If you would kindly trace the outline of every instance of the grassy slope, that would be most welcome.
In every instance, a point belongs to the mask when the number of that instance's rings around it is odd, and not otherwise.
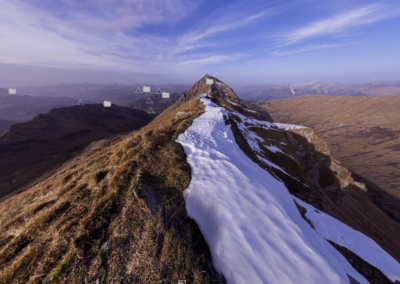
[[[104,145],[103,149],[86,153],[72,160],[57,172],[57,176],[53,176],[34,186],[28,190],[3,202],[0,211],[0,283],[92,283],[98,279],[103,283],[158,283],[161,279],[165,284],[180,279],[187,279],[189,283],[209,283],[212,277],[207,265],[210,260],[208,249],[195,222],[187,217],[182,191],[190,184],[190,167],[187,163],[182,147],[174,141],[180,133],[190,126],[194,118],[203,112],[204,106],[197,100],[193,100],[169,113],[165,112],[138,132],[134,132],[122,141],[110,146]],[[153,216],[143,209],[147,206],[133,194],[133,187],[139,184],[135,176],[139,170],[143,172],[143,176],[154,189],[163,209],[162,215]],[[176,118],[174,113],[184,111],[189,115]],[[108,240],[108,247],[104,252],[100,246]]]

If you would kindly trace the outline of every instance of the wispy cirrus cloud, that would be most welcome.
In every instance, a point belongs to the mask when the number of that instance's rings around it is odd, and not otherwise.
[[[243,16],[238,20],[234,17],[222,18],[212,22],[208,22],[204,31],[198,28],[194,31],[182,31],[177,35],[148,34],[140,29],[149,24],[154,25],[176,21],[185,17],[189,17],[191,12],[198,6],[201,1],[177,0],[164,1],[148,0],[133,1],[121,0],[116,7],[112,0],[96,1],[89,0],[82,2],[75,0],[62,0],[59,8],[46,4],[44,9],[21,0],[12,1],[0,0],[0,39],[3,43],[0,47],[0,63],[15,64],[29,64],[37,66],[61,66],[65,67],[79,65],[142,72],[163,67],[209,64],[232,60],[236,56],[219,54],[217,50],[211,54],[200,51],[190,55],[178,54],[194,46],[198,47],[204,39],[221,32],[234,30],[245,26],[264,16],[265,12]],[[50,8],[56,9],[63,11],[60,16]],[[209,41],[206,46],[213,46]]]
[[[204,30],[197,30],[183,35],[179,42],[177,47],[174,52],[178,53],[197,48],[207,46],[212,46],[216,43],[208,44],[204,43],[205,38],[206,38],[219,33],[237,29],[253,24],[256,20],[271,14],[272,10],[269,10],[258,13],[246,16],[242,18],[238,15],[235,17],[230,17],[234,19],[219,19],[215,22],[207,23],[208,27]]]
[[[389,5],[381,3],[382,4],[377,4],[369,5],[338,14],[328,19],[315,21],[305,26],[285,34],[281,38],[288,44],[292,44],[303,40],[321,36],[339,34],[351,31],[352,29],[396,16],[400,15],[400,9],[399,5]]]
[[[201,58],[193,59],[186,59],[180,62],[179,65],[195,65],[195,66],[207,64],[213,64],[222,62],[227,61],[231,61],[236,59],[238,58],[233,56],[219,55],[209,55]]]
[[[307,46],[301,48],[289,50],[283,50],[285,51],[280,50],[276,50],[272,52],[270,53],[275,56],[279,56],[290,55],[300,53],[309,51],[325,49],[341,47],[347,46],[350,44],[325,44],[321,45]]]
[[[132,1],[122,1],[118,7],[112,6],[112,1],[87,1],[80,7],[78,1],[66,0],[62,1],[64,13],[60,16],[47,9],[41,9],[26,2],[17,0],[12,2],[4,0],[0,0],[0,42],[0,63],[13,64],[23,64],[66,67],[80,65],[95,66],[103,68],[123,69],[140,72],[152,65],[150,61],[161,57],[171,49],[171,40],[167,36],[151,35],[135,31],[148,23],[156,24],[162,22],[175,21],[184,15],[188,17],[193,9],[199,2],[184,0],[162,1],[137,1],[135,6]],[[132,64],[132,61],[148,61],[145,63]],[[97,25],[101,21],[105,26]]]
[[[345,62],[351,62],[359,49],[353,42],[369,43],[370,39],[366,37],[367,31],[393,44],[397,42],[391,39],[389,33],[380,33],[388,27],[397,32],[395,21],[382,21],[400,15],[400,3],[381,2],[361,7],[335,0],[326,0],[332,9],[326,9],[326,4],[318,5],[319,0],[308,0],[306,5],[290,0],[283,5],[281,1],[245,0],[220,1],[204,0],[15,0],[0,0],[0,65],[31,66],[43,69],[53,66],[65,70],[87,70],[112,71],[124,73],[161,74],[187,76],[201,70],[222,70],[228,66],[235,70],[249,70],[248,74],[258,72],[267,72],[272,64],[275,70],[284,70],[284,77],[289,73],[285,66],[303,65],[310,58],[319,62],[328,62],[330,57],[321,51],[336,48]],[[371,55],[379,48],[376,44],[364,45],[363,51],[370,48]],[[339,36],[352,34],[352,39],[338,40]],[[315,53],[316,57],[302,56],[307,53]],[[326,17],[327,10],[337,11]],[[373,23],[374,29],[366,30]],[[388,57],[394,54],[386,53]],[[394,64],[392,59],[388,64]]]
[[[61,5],[64,12],[64,17],[72,22],[75,27],[85,28],[92,31],[105,32],[125,32],[134,30],[142,27],[148,24],[158,24],[162,23],[175,22],[189,16],[204,0],[195,1],[193,0],[170,0],[166,1],[154,0],[121,0],[117,1],[113,0],[104,0],[100,1],[96,0],[62,0]]]

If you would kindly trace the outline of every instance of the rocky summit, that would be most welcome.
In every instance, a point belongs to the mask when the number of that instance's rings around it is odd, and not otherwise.
[[[8,175],[17,175],[22,163],[30,164],[24,157],[38,153],[34,159],[54,153],[53,146],[78,143],[80,138],[95,132],[102,140],[90,144],[81,142],[78,154],[61,163],[52,165],[40,164],[50,172],[38,171],[30,184],[4,184],[1,188],[10,188],[17,193],[2,200],[0,210],[0,283],[175,283],[183,279],[188,283],[395,283],[400,281],[400,225],[371,201],[365,184],[354,180],[352,174],[330,150],[327,143],[309,127],[271,122],[239,99],[231,88],[215,77],[206,74],[173,104],[152,120],[144,111],[117,108],[111,113],[101,106],[89,106],[87,111],[81,112],[85,105],[53,110],[29,123],[15,125],[1,137],[1,144],[4,159],[13,160]],[[113,133],[112,137],[103,137],[102,133]],[[207,79],[213,79],[213,84],[207,84]]]

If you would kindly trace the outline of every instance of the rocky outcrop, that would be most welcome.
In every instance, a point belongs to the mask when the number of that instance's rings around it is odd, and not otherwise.
[[[158,201],[157,200],[154,190],[151,186],[144,183],[142,183],[138,186],[135,186],[133,190],[134,192],[135,197],[139,198],[140,199],[144,199],[147,207],[148,212],[152,215],[162,214],[162,209]]]
[[[217,78],[207,74],[197,82],[186,92],[182,95],[180,99],[175,103],[173,108],[176,108],[193,99],[201,95],[206,94],[210,95],[213,93],[217,96],[221,96],[226,99],[238,104],[242,104],[239,99],[232,89]],[[206,84],[206,79],[212,79],[214,84]]]

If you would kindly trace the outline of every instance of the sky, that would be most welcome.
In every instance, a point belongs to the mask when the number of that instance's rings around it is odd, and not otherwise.
[[[216,77],[230,85],[299,83],[317,80],[325,82],[338,81],[342,83],[356,82],[360,83],[371,82],[376,78],[382,81],[400,79],[400,1],[326,0],[322,1],[306,0],[265,1],[251,0],[234,1],[181,0],[0,0],[0,87],[13,87],[29,85],[51,85],[63,83],[116,83],[123,84],[146,83],[159,84],[174,83],[193,84],[206,73]]]

